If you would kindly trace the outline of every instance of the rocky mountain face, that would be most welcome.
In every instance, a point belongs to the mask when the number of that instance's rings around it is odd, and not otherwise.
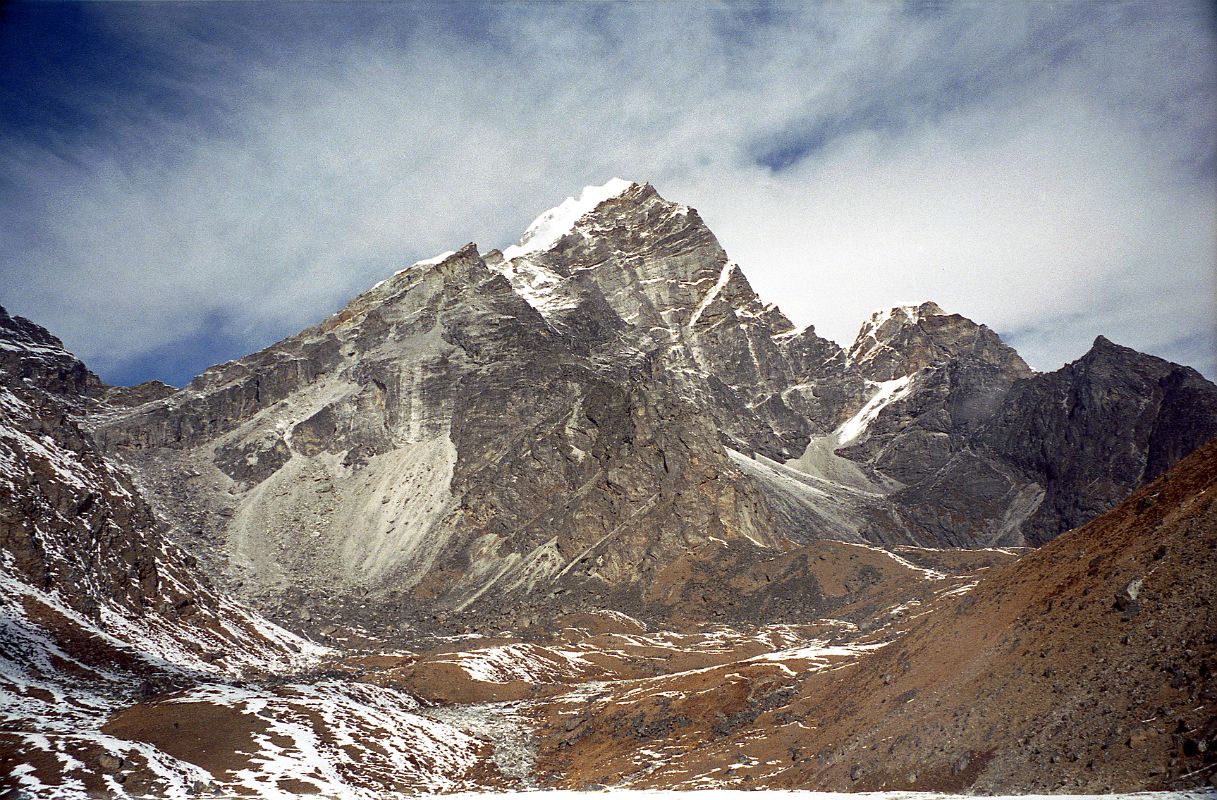
[[[383,625],[458,612],[480,602],[499,617],[504,593],[521,596],[513,611],[521,617],[583,602],[590,592],[628,607],[640,604],[650,573],[711,538],[756,548],[780,547],[758,491],[746,482],[718,446],[715,428],[684,400],[655,357],[617,333],[590,350],[566,332],[552,328],[470,245],[440,259],[399,273],[323,323],[248,359],[213,368],[176,396],[98,419],[100,439],[137,466],[179,527],[195,531],[203,551],[215,544],[213,568],[251,599],[305,610],[349,606],[343,621]]]
[[[1022,527],[1029,544],[1042,544],[1061,530],[1080,525],[1116,504],[1133,487],[1158,477],[1188,453],[1217,434],[1217,398],[1210,383],[1193,370],[1124,348],[1100,336],[1085,356],[1057,371],[1019,384],[1011,391],[980,437],[984,444],[1045,487],[1045,499]]]
[[[1062,370],[1038,375],[992,330],[929,303],[875,313],[847,349],[798,327],[759,298],[693,209],[665,200],[650,186],[613,180],[542,214],[515,246],[483,253],[472,244],[401,270],[317,325],[250,356],[209,369],[179,391],[159,383],[109,388],[37,324],[0,312],[0,790],[71,797],[312,794],[377,797],[463,790],[603,785],[676,788],[723,786],[996,791],[1191,788],[1209,779],[1217,737],[1212,721],[1213,490],[1217,389],[1194,371],[1104,340]]]
[[[725,444],[739,451],[783,459],[799,456],[810,435],[839,413],[844,397],[817,397],[805,383],[839,355],[839,347],[808,330],[798,331],[776,306],[761,302],[739,267],[729,258],[694,209],[666,201],[649,185],[619,183],[605,188],[618,192],[592,207],[571,209],[568,231],[540,242],[526,235],[520,244],[489,260],[551,324],[596,347],[598,329],[629,330],[642,349],[655,353],[686,395],[711,414]]]
[[[189,556],[166,546],[160,537],[164,527],[124,473],[106,459],[79,425],[84,415],[97,406],[103,383],[44,329],[21,317],[11,317],[0,307],[0,522],[0,537],[6,577],[23,582],[37,592],[53,594],[81,616],[98,620],[106,608],[127,614],[162,613],[183,619],[216,600],[194,574]]]
[[[876,455],[876,466],[906,483],[893,496],[916,540],[971,547],[975,542],[1040,545],[1106,511],[1135,489],[1217,434],[1217,397],[1213,385],[1193,370],[1119,346],[1100,336],[1086,356],[1052,373],[1033,375],[1018,370],[1021,360],[1001,370],[956,362],[946,368],[954,374],[970,370],[946,413],[929,419],[949,419],[935,437],[922,437],[918,422],[896,419],[895,447]],[[902,475],[891,470],[903,447],[911,447],[912,470]],[[917,373],[923,381],[934,371]]]
[[[652,186],[612,180],[540,216],[517,245],[483,254],[473,245],[402,270],[324,322],[259,353],[209,370],[181,391],[163,397],[158,386],[128,393],[91,419],[100,443],[139,475],[142,487],[228,587],[278,617],[323,626],[459,625],[500,613],[504,598],[521,624],[593,603],[659,619],[673,610],[657,598],[679,596],[681,588],[654,584],[663,567],[719,540],[760,557],[818,539],[928,546],[980,547],[1039,544],[1101,512],[1217,432],[1217,388],[1188,369],[1101,342],[1081,362],[1038,376],[992,330],[929,303],[874,314],[848,350],[794,325],[776,307],[761,300],[693,209],[663,199]]]

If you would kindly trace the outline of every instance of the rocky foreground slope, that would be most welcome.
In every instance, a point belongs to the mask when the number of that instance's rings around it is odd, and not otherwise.
[[[1216,784],[1217,690],[1217,615],[1217,442],[1211,442],[1112,511],[1036,551],[982,572],[973,582],[943,593],[899,623],[855,639],[849,647],[823,642],[711,670],[616,685],[584,698],[562,698],[536,708],[543,734],[540,762],[571,788],[587,783],[689,788],[713,785],[825,789],[996,792],[1098,792]]]
[[[320,324],[246,358],[211,368],[186,387],[107,387],[36,323],[0,313],[0,787],[39,796],[385,794],[545,786],[880,788],[997,791],[1087,788],[1096,791],[1202,786],[1214,776],[1213,589],[1217,443],[1187,454],[1217,433],[1217,389],[1192,370],[1105,341],[1055,373],[1036,374],[992,331],[930,303],[874,314],[848,349],[800,329],[757,297],[693,209],[663,200],[650,186],[613,181],[542,215],[516,246],[482,254],[473,244],[398,272]]]

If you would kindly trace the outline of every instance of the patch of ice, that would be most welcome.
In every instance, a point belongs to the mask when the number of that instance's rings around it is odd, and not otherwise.
[[[495,268],[512,284],[515,291],[540,313],[545,317],[570,306],[576,299],[562,295],[559,290],[564,279],[561,275],[527,258],[520,258],[503,262]]]
[[[553,682],[586,673],[590,667],[580,656],[572,652],[542,648],[536,645],[519,643],[455,653],[441,659],[436,659],[434,663],[455,663],[472,679],[488,683],[507,683],[515,681],[525,681],[533,683]]]
[[[809,661],[818,671],[850,663],[863,653],[886,646],[886,642],[874,644],[831,645],[821,640],[813,640],[801,646],[764,654],[748,659],[749,662],[777,662],[782,663],[792,660]]]
[[[786,332],[775,334],[771,337],[774,340],[781,340],[798,337],[813,327],[810,325],[800,327],[796,327]]]
[[[939,571],[928,568],[922,567],[910,561],[887,549],[869,544],[857,543],[848,543],[852,547],[858,547],[880,553],[901,565],[911,570],[922,574],[925,578],[933,580],[939,580],[943,579],[947,576]]]
[[[941,594],[942,597],[948,597],[961,595],[969,593],[979,584],[979,580],[974,580],[946,591]]]
[[[456,253],[452,250],[448,250],[433,257],[415,262],[414,266],[436,265],[446,260]]]
[[[44,355],[59,356],[71,355],[61,348],[52,347],[23,342],[17,342],[6,340],[0,340],[0,349],[15,352],[23,352],[40,356]]]

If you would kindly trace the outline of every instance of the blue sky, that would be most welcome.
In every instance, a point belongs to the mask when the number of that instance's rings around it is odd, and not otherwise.
[[[1097,334],[1217,374],[1217,30],[1211,4],[927,4],[475,4],[339,3],[8,4],[0,10],[0,303],[49,327],[108,381],[124,384],[154,377],[181,384],[210,364],[245,354],[322,319],[355,294],[412,261],[476,240],[484,250],[513,243],[534,216],[583,187],[616,176],[652,182],[666,197],[696,206],[763,296],[778,303],[796,321],[846,344],[873,308],[928,299],[998,329],[1040,370],[1080,357]]]

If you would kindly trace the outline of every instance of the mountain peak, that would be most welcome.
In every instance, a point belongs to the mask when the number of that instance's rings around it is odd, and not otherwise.
[[[601,186],[590,185],[585,187],[578,197],[569,197],[560,204],[539,215],[529,226],[517,244],[508,247],[503,250],[504,259],[510,260],[526,254],[546,250],[572,229],[577,221],[607,200],[620,196],[639,184],[614,177]]]
[[[1113,341],[1101,334],[1096,336],[1090,348],[1090,352],[1097,351],[1122,351],[1130,349]]]
[[[1165,364],[1169,362],[1152,355],[1138,351],[1115,342],[1102,335],[1098,335],[1087,352],[1083,354],[1079,361],[1089,363],[1097,360],[1127,362],[1151,360]]]
[[[958,314],[949,314],[931,300],[917,305],[903,305],[875,312],[862,326],[848,354],[849,359],[869,380],[886,381],[909,375],[934,362],[958,358],[966,352],[981,355],[984,360],[1002,364],[1020,375],[1031,371],[1017,354],[1003,343],[998,336],[986,327]]]
[[[64,345],[60,339],[41,326],[22,316],[11,316],[0,306],[0,386],[31,378],[50,391],[60,394],[96,395],[102,388],[101,380],[84,366]]]
[[[0,305],[0,339],[16,343],[20,343],[24,346],[34,346],[59,350],[63,349],[63,342],[41,326],[21,316],[11,315]]]
[[[932,301],[926,301],[919,304],[903,304],[874,311],[864,325],[862,330],[877,330],[885,326],[890,327],[888,323],[894,321],[896,325],[915,324],[930,316],[941,316],[947,314],[938,304]]]
[[[1157,374],[1161,377],[1168,373],[1175,373],[1180,376],[1178,380],[1197,380],[1207,382],[1205,378],[1192,367],[1176,363],[1155,355],[1116,343],[1102,335],[1098,335],[1089,350],[1078,359],[1062,368],[1068,370],[1082,367],[1088,370],[1098,369],[1102,370],[1119,369],[1134,366],[1139,370]]]
[[[896,345],[894,340],[904,338],[906,329],[917,326],[927,318],[933,316],[942,316],[946,314],[935,302],[927,301],[920,304],[903,304],[874,311],[862,325],[849,352],[850,360],[857,364],[865,364],[882,358],[885,352],[889,354]]]

